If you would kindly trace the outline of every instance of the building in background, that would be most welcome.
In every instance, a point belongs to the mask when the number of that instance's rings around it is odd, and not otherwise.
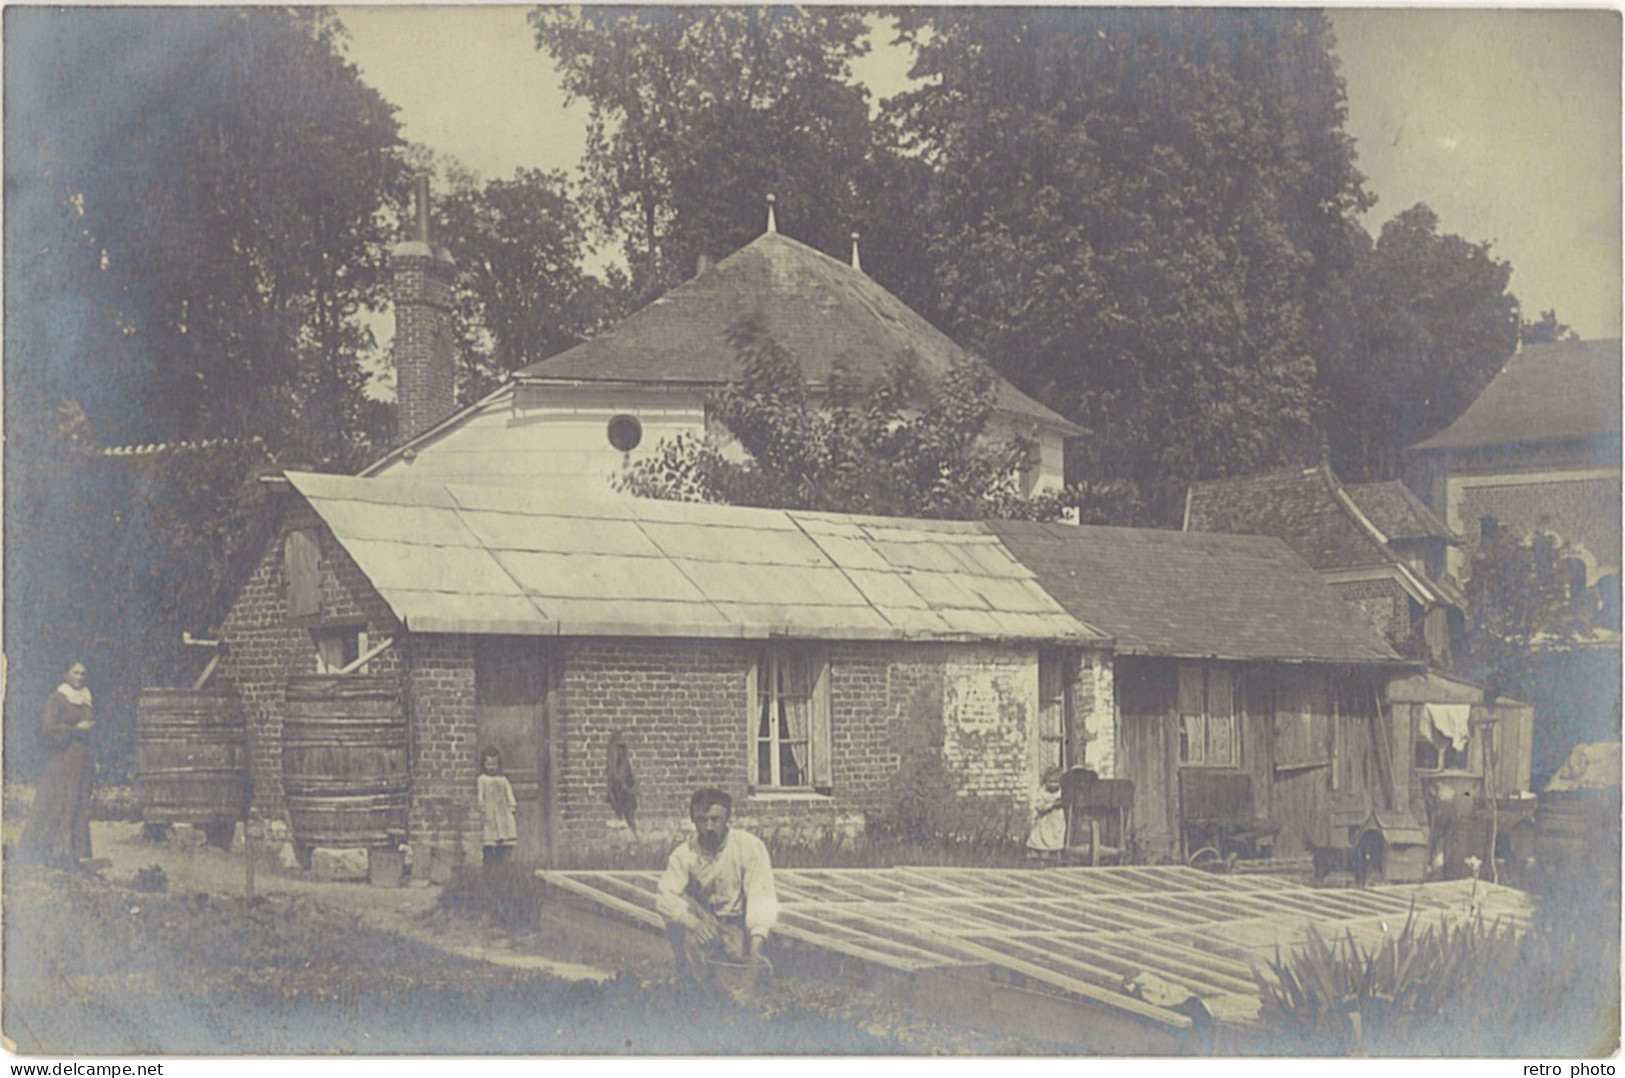
[[[484,400],[455,414],[448,377],[452,361],[449,332],[436,332],[431,323],[450,318],[439,288],[443,265],[425,238],[396,251],[409,273],[397,277],[396,310],[407,309],[413,332],[395,347],[401,416],[434,413],[438,423],[402,425],[403,444],[361,474],[465,482],[520,484],[537,482],[580,491],[603,490],[632,462],[677,435],[707,436],[707,395],[741,377],[740,359],[728,340],[729,330],[746,317],[759,318],[771,339],[797,359],[816,402],[837,370],[860,384],[878,380],[896,360],[911,354],[927,373],[940,376],[971,355],[865,274],[856,264],[841,262],[773,230],[768,232],[592,339],[528,367]],[[1023,494],[1063,488],[1065,439],[1085,433],[1080,428],[995,375],[996,408],[987,433],[998,440],[1022,436],[1036,446],[1031,465],[1020,479]],[[433,347],[444,351],[432,361],[415,358]]]
[[[1313,468],[1292,468],[1257,475],[1195,483],[1188,492],[1184,531],[1266,535],[1279,539],[1310,564],[1339,596],[1360,610],[1400,653],[1449,668],[1464,628],[1465,600],[1458,584],[1445,573],[1449,551],[1460,538],[1406,487],[1395,481],[1344,486],[1325,462]]]

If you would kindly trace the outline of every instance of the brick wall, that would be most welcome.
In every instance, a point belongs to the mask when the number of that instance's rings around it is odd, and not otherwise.
[[[1353,606],[1402,653],[1406,653],[1413,636],[1410,596],[1396,580],[1381,580],[1331,583],[1330,587],[1343,600]]]
[[[1082,747],[1081,764],[1095,771],[1099,778],[1117,778],[1119,737],[1115,700],[1112,659],[1108,654],[1084,652],[1080,658],[1077,677],[1071,687],[1072,711],[1076,742]]]
[[[1462,491],[1459,511],[1460,529],[1465,541],[1461,549],[1465,565],[1470,566],[1480,544],[1482,517],[1494,517],[1500,528],[1519,540],[1531,535],[1539,528],[1549,528],[1571,545],[1583,545],[1604,564],[1618,565],[1620,548],[1621,490],[1618,477],[1568,481],[1495,486],[1470,486]]]
[[[482,832],[476,802],[478,774],[474,652],[472,639],[459,635],[411,635],[404,644],[408,667],[405,696],[410,722],[411,791],[409,833],[416,863],[436,846],[458,848],[466,862],[479,863]]]
[[[748,673],[760,645],[734,641],[574,639],[561,641],[555,758],[557,850],[570,862],[590,862],[597,851],[633,844],[631,833],[615,819],[607,801],[605,762],[610,733],[621,730],[637,777],[639,837],[643,846],[665,848],[687,831],[687,797],[699,786],[716,786],[731,793],[738,825],[779,841],[829,841],[852,837],[871,819],[926,833],[1021,833],[1028,823],[1028,798],[1036,777],[1037,656],[1034,648],[983,645],[851,643],[829,647],[833,790],[830,795],[749,794],[748,785],[749,722]],[[1094,677],[1090,706],[1110,708],[1110,682]]]
[[[1037,757],[1037,651],[1032,647],[958,644],[841,643],[828,646],[833,794],[749,794],[749,673],[762,645],[745,641],[579,638],[557,641],[549,654],[557,665],[553,741],[555,850],[562,863],[581,862],[634,841],[608,805],[605,767],[609,735],[622,730],[638,782],[640,846],[667,848],[688,830],[687,799],[698,786],[718,786],[734,796],[739,825],[780,841],[825,842],[856,837],[871,819],[924,833],[1019,834],[1026,828]],[[372,639],[396,635],[397,644],[373,662],[372,669],[400,672],[411,737],[410,839],[417,857],[436,846],[459,846],[465,857],[478,857],[479,824],[475,806],[477,759],[474,641],[467,636],[405,635],[359,570],[308,510],[291,511],[230,613],[222,633],[229,648],[222,672],[237,688],[253,731],[254,803],[268,818],[281,818],[280,741],[285,682],[290,675],[316,672],[316,655],[308,627],[290,627],[284,614],[283,534],[296,527],[316,527],[322,554],[322,621],[363,622]],[[1109,659],[1086,655],[1074,708],[1096,728],[1113,710]]]
[[[281,777],[281,731],[287,678],[317,672],[317,655],[311,629],[336,624],[366,629],[371,640],[399,636],[400,626],[358,567],[311,511],[302,507],[288,510],[226,618],[221,634],[226,650],[217,676],[237,690],[248,723],[251,745],[253,806],[268,820],[284,817]],[[306,528],[316,533],[321,553],[321,614],[313,622],[294,626],[286,619],[283,550],[287,532]],[[369,663],[369,672],[401,671],[404,656],[394,647]]]

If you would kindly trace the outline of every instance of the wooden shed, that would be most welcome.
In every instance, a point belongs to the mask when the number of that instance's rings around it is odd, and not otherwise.
[[[1393,808],[1397,789],[1382,718],[1381,686],[1405,665],[1377,631],[1334,593],[1314,570],[1278,539],[1235,535],[1001,522],[991,527],[1060,602],[1083,622],[1113,637],[1116,713],[1112,735],[1086,746],[1087,765],[1104,775],[1135,782],[1133,830],[1143,854],[1180,859],[1209,844],[1220,853],[1294,855],[1347,840],[1335,832],[1334,814],[1347,803]]]

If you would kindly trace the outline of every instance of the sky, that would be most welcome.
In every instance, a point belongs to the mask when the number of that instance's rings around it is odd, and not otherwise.
[[[1363,223],[1375,234],[1385,220],[1420,201],[1436,210],[1443,229],[1475,242],[1492,241],[1494,254],[1515,266],[1511,287],[1531,320],[1548,307],[1586,338],[1621,336],[1620,15],[1611,11],[1337,9],[1332,16],[1348,97],[1347,130],[1358,140],[1359,164],[1379,202]],[[586,105],[567,106],[550,59],[535,49],[524,7],[381,7],[338,7],[351,36],[348,52],[367,81],[398,107],[404,137],[453,156],[488,178],[510,175],[516,167],[575,170],[585,143]],[[909,59],[881,27],[856,73],[879,99],[905,86]]]

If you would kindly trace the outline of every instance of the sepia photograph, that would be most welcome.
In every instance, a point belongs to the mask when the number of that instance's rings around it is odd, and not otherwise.
[[[1023,1057],[1601,1060],[1621,1048],[1621,12],[1615,9],[1010,6],[9,6],[4,16],[2,1050],[15,1061],[395,1057]]]

